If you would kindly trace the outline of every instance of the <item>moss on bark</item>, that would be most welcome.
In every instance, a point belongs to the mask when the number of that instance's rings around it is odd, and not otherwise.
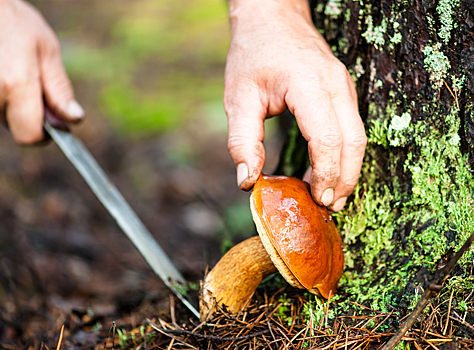
[[[346,270],[341,283],[341,291],[346,298],[382,311],[397,310],[402,313],[414,305],[424,286],[426,274],[440,267],[464,241],[474,229],[474,180],[472,171],[474,160],[474,0],[410,0],[364,1],[330,0],[314,4],[314,18],[316,26],[324,36],[339,59],[346,64],[357,85],[360,113],[365,125],[369,141],[359,184],[344,211],[335,215],[345,243],[346,255]],[[471,272],[474,251],[472,247],[447,283],[448,289],[455,288],[455,307],[463,307],[462,299],[474,288],[474,279]],[[298,132],[292,132],[288,146],[283,151],[279,171],[293,176],[303,163],[300,159],[292,164],[292,154],[307,154]]]

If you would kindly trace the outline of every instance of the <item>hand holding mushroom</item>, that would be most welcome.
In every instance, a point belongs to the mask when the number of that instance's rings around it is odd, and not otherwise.
[[[358,112],[355,85],[346,68],[333,54],[329,46],[313,25],[308,0],[275,1],[271,0],[229,0],[229,14],[232,31],[232,36],[226,64],[224,96],[224,106],[227,114],[229,127],[228,146],[230,154],[237,168],[237,183],[241,189],[250,190],[255,183],[265,163],[264,136],[264,121],[289,109],[295,117],[302,134],[307,141],[311,165],[311,193],[317,203],[328,207],[333,211],[340,211],[358,182],[366,141],[364,127]]]
[[[225,305],[229,312],[237,313],[246,306],[261,281],[278,270],[289,284],[297,288],[306,289],[310,292],[328,298],[335,293],[343,268],[343,260],[342,243],[335,225],[327,209],[316,204],[313,200],[306,183],[298,179],[284,176],[274,176],[260,175],[251,195],[250,200],[251,211],[260,237],[253,237],[233,247],[206,276],[201,287],[200,307],[201,321],[210,319],[216,308],[216,304]]]

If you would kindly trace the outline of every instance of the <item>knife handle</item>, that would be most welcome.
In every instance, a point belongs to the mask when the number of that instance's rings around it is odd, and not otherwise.
[[[56,116],[54,114],[48,107],[44,106],[44,125],[48,124],[53,127],[64,131],[69,131],[69,126],[63,121]]]

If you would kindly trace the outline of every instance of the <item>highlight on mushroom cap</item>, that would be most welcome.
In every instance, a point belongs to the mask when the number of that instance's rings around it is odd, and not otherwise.
[[[343,258],[342,243],[336,227],[327,209],[316,204],[313,199],[306,183],[296,178],[284,176],[271,176],[262,174],[253,189],[250,200],[253,218],[257,226],[257,230],[270,257],[288,283],[297,288],[304,288],[315,294],[319,294],[326,298],[335,294],[338,282],[342,274],[343,266]]]

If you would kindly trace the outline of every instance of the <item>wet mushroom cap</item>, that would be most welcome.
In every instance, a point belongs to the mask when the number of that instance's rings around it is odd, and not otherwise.
[[[252,213],[260,237],[272,261],[286,280],[294,287],[306,289],[315,294],[319,294],[326,298],[335,294],[343,268],[343,254],[341,240],[334,222],[329,214],[327,208],[319,206],[313,201],[307,184],[299,179],[283,176],[275,176],[261,175],[254,187],[250,200]]]

